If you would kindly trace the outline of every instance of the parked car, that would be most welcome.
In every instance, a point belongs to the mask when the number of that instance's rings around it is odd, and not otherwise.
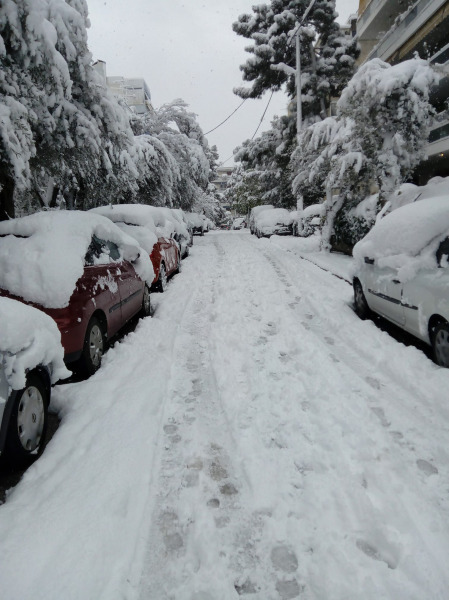
[[[191,225],[193,235],[199,235],[203,236],[207,230],[205,221],[202,214],[191,212],[187,212],[186,215],[188,220]]]
[[[274,209],[260,211],[256,216],[254,222],[254,229],[258,238],[265,237],[269,237],[272,235],[292,235],[292,218],[291,214],[288,210],[281,208],[272,208]]]
[[[102,216],[80,211],[58,211],[38,213],[0,223],[0,295],[17,299],[34,306],[45,312],[55,320],[59,328],[67,365],[77,361],[84,372],[91,374],[99,368],[108,340],[114,335],[133,317],[140,312],[146,315],[150,313],[149,283],[153,277],[151,262],[134,238],[127,236],[109,220]]]
[[[235,219],[234,220],[231,228],[234,230],[239,230],[244,228],[245,226],[246,228],[246,222],[245,217],[239,217]]]
[[[111,205],[95,208],[90,211],[108,218],[112,221],[125,233],[134,238],[150,257],[154,272],[154,278],[151,285],[151,291],[164,292],[167,287],[168,279],[180,270],[181,258],[181,252],[174,237],[176,229],[174,221],[168,218],[165,209],[141,204],[123,204],[121,205]]]
[[[61,336],[55,322],[47,315],[37,309],[12,299],[0,296],[0,455],[10,463],[25,465],[40,456],[45,446],[49,403],[52,384],[71,375],[63,363],[64,351],[61,344]]]
[[[171,213],[178,221],[181,225],[181,227],[176,229],[175,238],[178,242],[180,247],[182,259],[188,256],[191,248],[193,244],[193,229],[188,220],[186,215],[182,209],[169,209]]]
[[[308,237],[312,235],[317,231],[319,231],[322,223],[322,218],[324,215],[324,204],[316,204],[305,207],[303,211],[291,211],[292,221],[292,232],[294,236]]]
[[[371,311],[384,317],[422,341],[432,346],[435,360],[441,366],[449,367],[449,199],[445,196],[417,201],[397,209],[382,218],[364,238],[355,245],[353,252],[356,262],[356,272],[353,280],[355,309],[360,318],[366,318]]]
[[[250,212],[249,219],[249,226],[251,234],[255,234],[255,219],[259,213],[260,213],[265,210],[270,210],[274,208],[272,205],[258,205],[260,206],[253,207]]]

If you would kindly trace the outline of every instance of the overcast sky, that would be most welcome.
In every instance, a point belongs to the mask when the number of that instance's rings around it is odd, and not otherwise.
[[[198,116],[199,123],[205,133],[220,123],[241,103],[241,99],[233,94],[232,89],[243,84],[239,67],[249,55],[243,50],[250,42],[232,32],[232,24],[242,13],[250,13],[255,0],[87,0],[90,15],[89,46],[95,60],[100,59],[106,62],[107,76],[143,77],[150,88],[153,104],[156,108],[176,98],[182,98]],[[234,148],[253,135],[269,100],[269,93],[260,100],[247,100],[231,119],[207,137],[211,145],[216,144],[222,161],[227,165],[233,165],[232,153]],[[286,112],[286,97],[281,93],[274,95],[258,133],[269,128],[271,119]],[[358,9],[358,0],[336,0],[341,24]]]

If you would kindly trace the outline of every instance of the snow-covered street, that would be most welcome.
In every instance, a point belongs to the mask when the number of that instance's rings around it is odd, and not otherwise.
[[[54,387],[52,405],[63,421],[42,457],[31,467],[0,509],[0,596],[6,600],[225,600],[242,597],[257,600],[300,599],[315,600],[446,600],[449,588],[449,406],[446,394],[449,372],[436,366],[419,349],[403,346],[369,321],[360,321],[353,310],[351,285],[268,240],[259,240],[244,230],[196,236],[191,255],[163,294],[152,294],[155,313],[107,353],[102,368],[87,381]]]

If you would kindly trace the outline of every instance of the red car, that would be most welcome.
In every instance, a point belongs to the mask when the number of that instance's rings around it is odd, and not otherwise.
[[[127,234],[135,238],[139,245],[147,251],[150,256],[155,274],[152,284],[152,290],[161,292],[165,291],[168,278],[180,270],[181,258],[180,248],[174,238],[176,231],[176,225],[166,215],[166,209],[140,204],[124,204],[120,205],[110,205],[96,208],[89,211],[107,217],[117,225]]]
[[[99,368],[108,339],[115,335],[132,317],[141,311],[147,316],[150,310],[149,282],[153,277],[153,270],[146,254],[133,239],[127,236],[108,220],[99,216],[77,211],[57,211],[37,214],[0,223],[0,295],[11,297],[32,305],[50,315],[56,322],[60,331],[66,364],[78,361],[85,372],[89,375]]]

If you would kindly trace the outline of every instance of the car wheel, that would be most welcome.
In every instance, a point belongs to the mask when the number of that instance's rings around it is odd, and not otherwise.
[[[157,285],[157,287],[158,291],[162,293],[166,290],[168,281],[167,279],[167,275],[164,263],[161,263]]]
[[[440,366],[448,368],[449,366],[449,324],[446,322],[440,322],[434,329],[432,337],[432,344],[435,362]]]
[[[87,328],[81,357],[80,361],[83,372],[88,375],[92,375],[94,373],[100,368],[106,344],[104,327],[98,318],[92,316]]]
[[[16,465],[24,465],[28,464],[40,456],[44,449],[46,441],[45,439],[48,419],[49,389],[39,372],[31,371],[27,376],[25,388],[17,392],[12,411],[5,443],[5,454],[10,462]]]
[[[185,258],[189,256],[190,252],[190,247],[187,245],[185,249],[184,254],[182,258]]]
[[[151,312],[151,301],[149,285],[145,284],[144,287],[142,305],[141,313],[142,317],[145,317],[150,316]]]
[[[358,280],[353,281],[354,299],[354,305],[356,314],[363,320],[367,318],[370,314],[370,310],[365,297],[361,284]]]

